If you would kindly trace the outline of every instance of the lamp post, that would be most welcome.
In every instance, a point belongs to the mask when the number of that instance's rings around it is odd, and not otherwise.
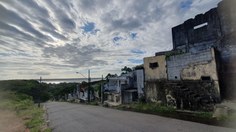
[[[90,80],[91,82],[90,74],[90,70],[88,70],[88,93],[87,97],[88,95],[88,102],[90,102]],[[81,75],[85,78],[87,78],[87,77],[86,77],[82,74],[80,72],[76,72],[76,73]]]

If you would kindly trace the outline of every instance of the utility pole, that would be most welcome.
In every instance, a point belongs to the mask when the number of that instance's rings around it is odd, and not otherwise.
[[[90,80],[91,82],[90,75],[90,70],[88,70],[88,104],[90,101]]]
[[[103,90],[103,76],[102,74],[102,78],[101,89],[101,102],[103,105],[103,99],[104,101],[103,95],[104,97],[103,93],[104,95]]]

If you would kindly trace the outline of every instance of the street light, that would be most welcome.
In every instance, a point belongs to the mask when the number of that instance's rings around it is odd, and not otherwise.
[[[79,72],[76,72],[76,74],[80,74],[81,75],[85,78],[88,78],[86,77],[81,73]]]
[[[88,70],[88,102],[90,102],[90,80],[91,82],[90,74],[90,70]],[[80,74],[81,75],[85,78],[86,78],[82,73],[78,72],[76,72],[76,74]]]

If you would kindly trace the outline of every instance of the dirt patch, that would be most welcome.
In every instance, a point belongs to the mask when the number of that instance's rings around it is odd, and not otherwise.
[[[25,132],[26,130],[25,125],[24,127],[24,122],[18,117],[17,116],[14,112],[5,110],[1,110],[0,108],[0,132]]]

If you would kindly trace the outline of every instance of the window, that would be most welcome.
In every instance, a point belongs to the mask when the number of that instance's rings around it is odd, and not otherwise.
[[[149,67],[153,69],[159,67],[158,63],[156,62],[154,63],[149,63]]]
[[[209,76],[203,76],[202,75],[201,80],[206,81],[210,81],[211,79],[211,77]]]

